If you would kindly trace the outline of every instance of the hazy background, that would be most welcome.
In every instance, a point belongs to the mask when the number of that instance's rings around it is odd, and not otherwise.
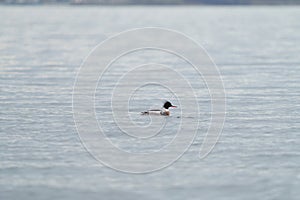
[[[165,4],[170,5],[175,4],[173,5],[178,5],[187,4],[185,5],[193,4],[197,4],[220,5],[273,5],[275,4],[280,5],[291,4],[289,5],[295,4],[299,4],[300,0],[0,0],[0,2],[10,4],[43,4],[47,3],[47,4],[51,3],[52,4],[56,3],[75,4],[96,4],[111,5],[142,4],[152,4],[161,5]]]
[[[251,200],[255,199],[274,200],[281,199],[298,200],[300,195],[300,105],[300,6],[199,6],[110,6],[0,5],[0,200],[48,200],[59,199],[70,200],[93,199],[179,199]],[[209,123],[210,111],[209,96],[200,79],[196,79],[195,89],[199,92],[199,103],[202,117],[197,136],[190,149],[176,162],[172,166],[154,173],[139,175],[120,173],[101,164],[88,153],[81,143],[74,123],[72,109],[72,93],[76,75],[83,60],[96,45],[113,35],[125,30],[147,26],[167,28],[182,32],[195,40],[204,47],[218,66],[223,79],[227,97],[227,112],[223,132],[213,151],[204,160],[199,160],[198,154]],[[168,119],[168,127],[161,136],[162,141],[153,142],[148,146],[133,146],[129,138],[121,134],[115,126],[112,118],[107,117],[104,128],[110,133],[109,137],[124,150],[142,152],[152,150],[174,137],[174,129],[179,122],[180,110],[175,108]],[[167,64],[185,70],[180,61],[159,52],[141,52],[118,63],[119,69],[125,69],[139,62],[148,62],[158,58],[166,58]],[[147,119],[137,114],[151,106],[162,105],[156,98],[148,101],[133,105],[140,121]],[[111,107],[98,105],[96,112],[98,119],[106,117]],[[111,85],[117,80],[113,77],[108,77],[107,84]],[[154,91],[159,95],[163,90],[157,87]],[[101,91],[97,90],[97,97],[103,97]],[[193,73],[186,72],[188,76],[193,77]]]

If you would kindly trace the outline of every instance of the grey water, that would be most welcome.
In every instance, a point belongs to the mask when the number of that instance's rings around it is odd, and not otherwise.
[[[118,7],[100,6],[0,6],[0,199],[183,199],[298,199],[300,183],[300,104],[300,7],[285,6],[267,7],[244,7],[176,6],[172,7],[160,6],[122,6]],[[211,153],[202,160],[198,156],[202,141],[209,125],[209,116],[210,108],[209,97],[202,81],[194,82],[200,97],[200,126],[196,139],[186,153],[172,165],[156,172],[143,174],[131,174],[119,172],[101,164],[88,153],[79,139],[73,118],[72,101],[72,93],[77,73],[81,64],[95,46],[109,37],[122,31],[143,27],[159,27],[171,29],[181,32],[192,38],[204,47],[219,68],[225,86],[227,107],[225,124],[218,142]],[[117,130],[107,112],[108,107],[99,103],[96,107],[96,115],[98,119],[108,120],[104,128],[115,143],[127,151],[146,152],[154,150],[171,139],[173,132],[172,128],[148,146],[135,145],[127,137],[115,136]],[[138,95],[145,94],[142,90],[133,95],[131,114],[150,107],[152,103],[160,107],[159,97],[153,96],[154,101],[139,101]],[[167,118],[167,123],[176,126],[181,117],[180,108],[172,110],[172,115]],[[120,61],[123,67],[129,66],[136,60],[148,59],[146,53]],[[163,99],[170,97],[177,104],[177,99],[162,88],[157,88]],[[177,67],[180,63],[162,54],[152,53],[154,57],[164,57]],[[139,124],[149,119],[132,114]],[[106,83],[114,82],[114,78],[108,78]],[[186,75],[193,79],[193,75],[186,71]],[[98,89],[96,99],[102,96]]]

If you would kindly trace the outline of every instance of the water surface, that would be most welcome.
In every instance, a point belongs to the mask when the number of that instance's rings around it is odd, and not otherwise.
[[[300,70],[300,44],[299,7],[145,7],[98,7],[10,6],[1,6],[0,11],[0,161],[0,199],[83,199],[131,199],[135,198],[154,199],[294,199],[299,196],[300,176],[299,114]],[[72,114],[72,91],[77,71],[81,63],[93,47],[111,35],[127,29],[151,26],[174,29],[182,32],[193,38],[205,47],[220,69],[226,90],[227,98],[227,116],[221,138],[211,154],[203,160],[199,160],[198,155],[202,140],[209,122],[207,118],[210,110],[207,92],[200,80],[198,84],[203,117],[198,136],[189,150],[178,161],[168,168],[154,173],[139,175],[126,174],[117,172],[100,164],[88,154],[78,138]],[[148,151],[162,144],[155,142],[148,147],[127,145],[126,138],[120,142],[119,137],[115,137],[123,148],[133,151]],[[168,118],[169,124],[176,124],[180,115],[179,111],[174,111],[172,117]],[[165,142],[173,135],[168,131],[161,139]],[[98,118],[104,111],[99,104],[97,108]],[[114,135],[114,127],[107,125],[106,129]],[[148,109],[149,102],[137,104]],[[123,64],[130,66],[131,59],[125,59]]]

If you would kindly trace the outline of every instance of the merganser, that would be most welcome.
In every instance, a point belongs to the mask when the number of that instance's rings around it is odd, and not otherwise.
[[[140,113],[143,115],[160,115],[169,116],[170,114],[169,108],[172,107],[172,108],[176,108],[177,107],[173,105],[168,101],[166,101],[161,109],[153,109],[142,112]]]

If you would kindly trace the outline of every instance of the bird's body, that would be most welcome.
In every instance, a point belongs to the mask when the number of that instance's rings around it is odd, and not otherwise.
[[[142,112],[141,114],[146,115],[158,115],[169,116],[170,114],[169,108],[171,107],[176,108],[176,106],[174,106],[169,102],[167,100],[167,103],[166,101],[161,109],[153,109]]]

